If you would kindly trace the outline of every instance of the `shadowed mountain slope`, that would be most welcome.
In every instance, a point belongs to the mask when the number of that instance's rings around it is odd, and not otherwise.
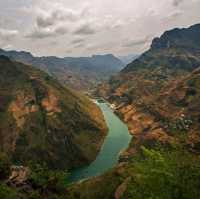
[[[59,82],[40,70],[34,68],[20,63],[11,61],[7,57],[1,56],[0,59],[0,143],[0,150],[10,156],[15,163],[26,164],[29,160],[40,163],[45,162],[49,167],[66,169],[67,168],[77,167],[86,164],[94,160],[99,150],[106,132],[106,127],[104,119],[100,109],[87,98],[77,94],[66,88],[61,86]]]
[[[46,72],[50,75],[58,79],[62,84],[75,89],[87,90],[92,88],[100,82],[107,79],[112,75],[120,71],[125,65],[117,58],[111,54],[105,55],[94,55],[91,57],[76,57],[78,58],[68,57],[62,58],[50,56],[51,57],[34,57],[31,53],[22,51],[21,52],[15,51],[7,51],[0,49],[0,55],[4,55],[7,56],[11,59],[26,64],[31,65],[42,70]]]

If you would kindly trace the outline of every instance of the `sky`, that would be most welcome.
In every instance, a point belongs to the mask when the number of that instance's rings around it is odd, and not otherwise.
[[[179,27],[187,27],[200,22],[200,0],[0,0],[0,48],[11,50],[28,51],[37,56],[51,56],[53,55],[61,57],[70,56],[88,56],[94,54],[106,54],[111,53],[117,56],[122,55],[135,54],[139,54],[148,49],[153,38],[161,35],[164,31]]]

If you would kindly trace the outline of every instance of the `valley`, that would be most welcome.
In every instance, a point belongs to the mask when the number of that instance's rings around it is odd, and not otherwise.
[[[45,57],[37,57],[28,52],[22,51],[7,51],[0,48],[0,55],[6,56],[15,61],[21,62],[27,65],[31,65],[44,71],[54,78],[55,78],[62,84],[70,88],[77,90],[77,89],[83,92],[87,92],[97,87],[99,83],[108,79],[112,75],[120,71],[125,65],[120,59],[111,54],[103,55],[93,55],[90,57],[64,57],[62,58],[53,56]]]
[[[142,28],[142,20],[138,16],[134,19],[115,20],[112,15],[107,15],[98,22],[96,12],[89,12],[90,7],[86,6],[82,11],[64,8],[46,12],[38,8],[23,6],[24,15],[30,10],[38,15],[30,18],[35,21],[33,30],[19,35],[17,30],[4,30],[0,28],[0,46],[5,46],[0,49],[0,199],[199,199],[200,193],[200,46],[200,24],[176,27],[163,31],[164,25],[167,21],[182,15],[183,6],[165,20],[162,28],[153,30],[148,23]],[[151,8],[144,17],[158,17],[157,10]],[[9,50],[19,48],[19,44],[25,37],[28,47],[22,42],[23,49],[32,49],[32,51]],[[170,5],[177,8],[181,4],[185,5],[186,1],[173,1]],[[132,34],[129,34],[129,26],[139,21]],[[16,46],[2,44],[12,41],[17,36]],[[33,55],[35,44],[38,52],[39,56]],[[108,53],[110,48],[118,56]],[[11,27],[13,21],[6,20]],[[41,56],[45,52],[50,56]],[[56,56],[51,56],[52,52],[56,52]],[[72,27],[78,20],[77,27]],[[77,51],[80,56],[74,57]],[[89,18],[85,23],[81,20]],[[90,52],[96,53],[89,57]],[[148,25],[149,31],[144,30]],[[59,2],[55,7],[63,4]],[[160,21],[156,21],[157,28]],[[119,35],[115,35],[120,28]],[[65,45],[71,46],[68,50]],[[22,20],[19,24],[27,22]],[[42,1],[41,5],[47,5]],[[94,15],[92,21],[90,15]],[[58,57],[61,51],[62,57]],[[63,28],[69,25],[68,29]],[[3,19],[0,24],[4,23]]]
[[[95,158],[107,133],[107,127],[103,116],[99,108],[86,97],[64,87],[57,81],[45,73],[30,66],[15,62],[4,56],[0,56],[0,84],[1,88],[0,93],[1,99],[1,103],[0,137],[2,138],[0,142],[1,148],[1,152],[7,154],[13,163],[23,165],[28,165],[30,160],[34,164],[41,164],[45,163],[49,168],[60,169],[68,169],[78,167],[89,163]]]
[[[159,38],[153,40],[151,48],[137,59],[128,65],[117,75],[111,78],[108,82],[101,85],[95,94],[103,97],[113,105],[117,114],[128,126],[129,131],[132,135],[132,139],[126,151],[122,154],[120,163],[104,174],[95,178],[73,185],[69,189],[70,198],[74,198],[78,197],[83,198],[136,198],[140,199],[149,197],[158,198],[198,198],[199,194],[198,187],[200,182],[198,172],[200,167],[199,163],[200,159],[199,154],[199,120],[200,108],[199,101],[200,59],[199,55],[200,50],[197,39],[200,32],[200,26],[198,24],[186,29],[177,29],[166,32]]]

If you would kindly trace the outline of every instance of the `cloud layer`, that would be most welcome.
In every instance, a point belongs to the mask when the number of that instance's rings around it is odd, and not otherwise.
[[[119,0],[111,1],[113,0],[87,0],[87,2],[80,0],[59,0],[55,1],[37,0],[17,0],[19,1],[10,0],[8,1],[0,2],[0,47],[6,47],[30,51],[37,55],[79,56],[94,54],[113,53],[119,55],[123,55],[133,53],[140,53],[148,48],[153,37],[158,36],[166,30],[176,27],[184,27],[200,22],[200,17],[199,13],[200,7],[200,0],[166,0],[162,1],[158,0],[126,0],[126,2]]]
[[[2,29],[0,27],[0,38],[4,40],[9,40],[13,38],[18,34],[18,30],[14,30]]]

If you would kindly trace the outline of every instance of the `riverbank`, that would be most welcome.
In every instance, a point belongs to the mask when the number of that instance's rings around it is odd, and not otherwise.
[[[132,137],[129,133],[127,126],[117,117],[107,103],[100,103],[96,102],[102,111],[108,127],[109,131],[108,130],[108,135],[106,136],[100,152],[99,153],[95,161],[93,162],[88,166],[83,167],[72,171],[70,176],[69,178],[70,182],[77,182],[77,181],[100,175],[114,166],[118,163],[120,153],[127,148]]]

